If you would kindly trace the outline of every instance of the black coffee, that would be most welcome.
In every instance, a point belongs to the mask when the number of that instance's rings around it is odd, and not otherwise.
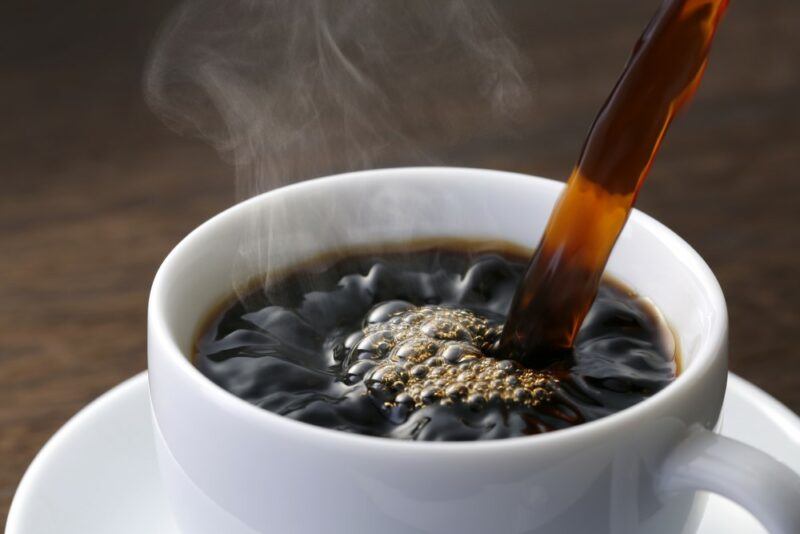
[[[319,426],[368,435],[419,440],[477,440],[529,435],[573,426],[623,410],[664,388],[677,374],[677,357],[670,332],[651,305],[617,282],[605,279],[570,352],[545,369],[533,371],[496,353],[511,300],[528,264],[528,254],[505,247],[493,252],[468,253],[459,242],[414,251],[367,252],[310,262],[216,312],[197,340],[196,366],[212,381],[242,399],[279,414]]]

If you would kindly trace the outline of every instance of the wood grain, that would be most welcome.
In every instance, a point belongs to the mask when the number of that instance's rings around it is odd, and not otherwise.
[[[145,311],[150,280],[164,255],[185,233],[235,200],[231,170],[204,143],[172,134],[146,109],[141,93],[141,75],[147,48],[170,5],[154,1],[112,3],[82,0],[74,2],[11,2],[0,17],[3,123],[0,139],[0,517],[4,517],[21,474],[48,437],[75,412],[109,387],[145,368]],[[719,35],[704,84],[690,109],[673,128],[637,205],[685,237],[708,261],[725,290],[731,314],[731,368],[800,412],[799,268],[800,142],[800,3],[793,0],[741,0],[733,3]],[[536,70],[536,101],[513,134],[490,138],[465,135],[458,144],[434,146],[442,163],[514,170],[558,178],[567,177],[588,126],[657,2],[576,0],[569,2],[505,2],[514,30]]]

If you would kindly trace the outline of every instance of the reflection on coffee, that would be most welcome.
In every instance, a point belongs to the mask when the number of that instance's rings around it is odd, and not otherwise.
[[[515,289],[524,275],[529,256],[522,251],[454,241],[418,249],[363,251],[333,258],[327,257],[299,266],[267,286],[229,303],[214,313],[196,341],[196,365],[209,379],[240,398],[278,414],[312,424],[354,433],[414,440],[477,440],[529,435],[573,426],[623,410],[663,389],[677,374],[677,359],[671,334],[653,306],[619,283],[606,278],[568,356],[541,370],[528,369],[498,353],[498,344]]]

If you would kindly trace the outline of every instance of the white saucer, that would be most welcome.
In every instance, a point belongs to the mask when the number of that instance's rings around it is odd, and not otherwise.
[[[97,533],[134,534],[178,534],[177,529],[172,522],[160,484],[153,441],[146,374],[142,373],[117,386],[87,406],[54,435],[37,456],[26,472],[16,492],[6,526],[5,534],[92,534]],[[800,418],[764,392],[731,373],[723,411],[722,433],[763,449],[800,473]],[[766,532],[747,512],[723,499],[711,496],[699,533],[751,534]]]

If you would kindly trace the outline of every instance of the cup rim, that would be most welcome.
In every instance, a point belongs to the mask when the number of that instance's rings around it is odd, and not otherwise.
[[[270,432],[294,434],[299,439],[327,440],[333,445],[392,451],[396,453],[439,453],[443,454],[510,451],[533,446],[543,446],[565,440],[593,439],[595,435],[619,429],[643,417],[671,399],[690,391],[694,384],[710,371],[717,359],[723,356],[727,338],[727,309],[720,285],[708,265],[692,247],[666,226],[637,209],[633,210],[628,222],[642,226],[680,259],[705,290],[714,311],[708,334],[693,354],[691,363],[667,387],[631,407],[599,419],[571,427],[534,435],[482,441],[427,441],[403,440],[345,432],[292,419],[253,405],[218,386],[201,373],[182,352],[165,316],[164,295],[165,281],[173,270],[180,267],[183,252],[212,227],[221,224],[241,211],[276,195],[300,193],[324,183],[334,186],[346,185],[364,180],[397,179],[423,174],[444,176],[454,174],[469,175],[473,178],[536,181],[540,187],[560,190],[565,183],[550,179],[514,172],[462,167],[426,167],[422,166],[371,169],[316,178],[278,188],[255,196],[228,208],[207,220],[189,233],[172,249],[160,266],[152,283],[148,306],[148,329],[150,334],[166,343],[160,346],[156,357],[172,359],[200,393],[229,412],[235,413],[251,425],[260,425]]]

